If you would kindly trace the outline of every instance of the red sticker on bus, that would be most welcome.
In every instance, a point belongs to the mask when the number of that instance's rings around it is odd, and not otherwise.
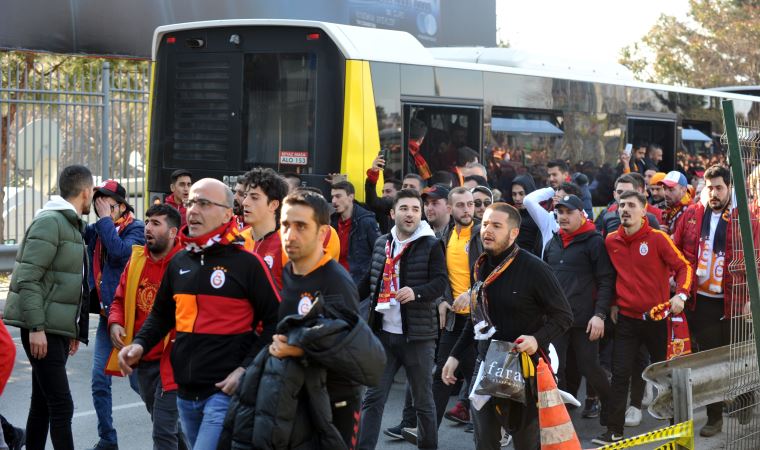
[[[308,165],[308,152],[304,151],[280,151],[279,158],[280,164],[285,165],[299,165],[303,166]]]

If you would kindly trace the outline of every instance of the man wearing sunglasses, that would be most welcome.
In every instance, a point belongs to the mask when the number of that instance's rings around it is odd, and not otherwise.
[[[475,186],[471,191],[473,195],[474,211],[474,217],[478,222],[482,220],[483,215],[487,207],[493,203],[493,196],[492,192],[488,187],[484,186]]]
[[[107,180],[95,188],[93,204],[98,220],[93,224],[88,225],[85,232],[85,238],[91,263],[89,272],[90,300],[90,313],[100,314],[95,341],[92,375],[92,398],[98,421],[98,430],[99,440],[94,448],[100,450],[118,448],[116,431],[113,425],[112,412],[111,375],[106,373],[106,366],[112,347],[107,321],[114,295],[122,273],[132,253],[132,245],[142,246],[145,242],[143,221],[135,220],[133,207],[126,201],[127,194],[125,188],[115,180]],[[134,377],[129,379],[134,390],[137,391],[137,381]]]

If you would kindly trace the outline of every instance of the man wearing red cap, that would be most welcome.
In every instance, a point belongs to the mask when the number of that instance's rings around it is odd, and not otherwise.
[[[85,232],[85,239],[91,264],[88,276],[90,289],[90,312],[100,314],[94,349],[92,376],[92,394],[94,407],[98,420],[98,429],[99,441],[94,448],[100,450],[118,448],[116,431],[113,425],[112,415],[111,376],[106,374],[105,369],[112,347],[108,329],[107,320],[114,294],[123,270],[131,255],[133,245],[145,245],[143,222],[135,220],[133,207],[126,201],[126,189],[115,180],[106,180],[94,189],[93,204],[98,220],[93,224],[88,225]],[[134,390],[137,391],[136,379],[129,378]]]

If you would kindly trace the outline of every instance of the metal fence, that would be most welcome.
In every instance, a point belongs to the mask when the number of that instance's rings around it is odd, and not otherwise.
[[[69,164],[83,164],[91,169],[97,183],[104,179],[113,178],[121,182],[127,190],[131,203],[141,215],[144,184],[150,67],[148,62],[133,62],[126,64],[82,57],[37,55],[0,52],[0,135],[2,139],[0,177],[3,222],[0,227],[0,244],[18,244],[35,213],[56,191],[56,180],[58,171]]]

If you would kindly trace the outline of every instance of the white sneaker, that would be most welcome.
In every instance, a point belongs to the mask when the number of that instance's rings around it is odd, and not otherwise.
[[[625,416],[625,427],[635,427],[640,425],[642,418],[642,414],[640,409],[632,406],[629,406],[626,411]]]
[[[506,447],[511,443],[512,439],[511,435],[507,433],[503,428],[502,430],[502,438],[500,442],[500,446],[503,447],[501,448]]]
[[[646,381],[646,385],[644,395],[642,401],[642,406],[648,406],[653,402],[655,397],[654,392],[654,387],[652,383]]]

